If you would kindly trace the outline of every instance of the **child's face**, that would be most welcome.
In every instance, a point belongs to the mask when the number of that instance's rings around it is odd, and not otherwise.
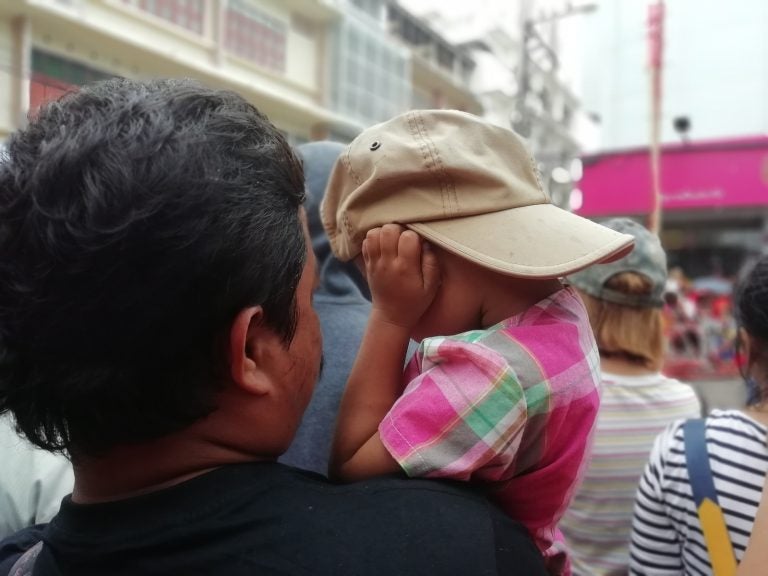
[[[477,266],[445,250],[433,245],[433,249],[438,259],[441,276],[441,285],[432,303],[416,324],[411,336],[415,340],[419,341],[427,337],[458,334],[470,330],[482,328],[483,294],[483,286],[484,271]]]

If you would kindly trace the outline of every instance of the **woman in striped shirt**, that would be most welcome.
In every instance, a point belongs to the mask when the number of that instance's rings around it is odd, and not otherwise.
[[[681,418],[700,416],[700,404],[692,388],[660,373],[664,350],[661,307],[667,275],[666,256],[657,237],[635,222],[622,218],[607,221],[603,225],[635,236],[635,249],[627,256],[613,263],[592,267],[571,276],[569,280],[579,291],[585,302],[598,345],[601,362],[602,397],[594,437],[592,456],[582,484],[560,524],[571,554],[574,574],[578,576],[606,576],[626,574],[628,570],[630,529],[636,488],[655,438],[669,423]]]
[[[750,274],[739,292],[736,305],[740,326],[739,336],[744,352],[743,375],[759,392],[755,401],[743,410],[714,410],[706,420],[706,446],[716,492],[737,562],[742,558],[752,529],[768,464],[766,441],[768,421],[768,258],[763,258]],[[686,462],[682,421],[670,426],[656,441],[637,493],[632,532],[630,573],[656,575],[707,575],[713,573],[693,498]]]

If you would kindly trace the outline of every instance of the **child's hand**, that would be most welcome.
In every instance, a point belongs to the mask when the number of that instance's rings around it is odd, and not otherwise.
[[[405,328],[410,331],[428,308],[434,298],[440,283],[440,272],[435,255],[416,233],[395,224],[388,224],[369,231],[362,245],[362,253],[366,268],[367,281],[371,290],[373,311],[386,321]]]

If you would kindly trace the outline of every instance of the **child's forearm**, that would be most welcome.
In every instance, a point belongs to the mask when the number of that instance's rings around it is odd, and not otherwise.
[[[401,394],[402,369],[411,331],[434,300],[440,283],[440,273],[436,255],[423,244],[417,234],[396,224],[387,224],[368,231],[362,245],[362,252],[366,273],[372,296],[372,310],[358,356],[349,377],[340,408],[329,468],[330,476],[349,481],[397,471],[401,468],[384,446],[378,434],[378,426]]]
[[[349,377],[339,411],[329,468],[329,476],[349,481],[395,471],[400,468],[386,451],[378,438],[378,426],[402,392],[402,369],[409,341],[409,329],[389,322],[374,310],[369,320],[358,355]]]

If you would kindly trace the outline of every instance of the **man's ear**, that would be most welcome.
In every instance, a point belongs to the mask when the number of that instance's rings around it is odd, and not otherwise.
[[[272,352],[271,347],[275,345],[277,338],[273,331],[263,325],[264,313],[261,306],[256,306],[243,309],[236,316],[231,325],[228,351],[231,376],[233,382],[243,390],[251,394],[262,395],[269,393],[272,386],[272,381],[266,368]]]

